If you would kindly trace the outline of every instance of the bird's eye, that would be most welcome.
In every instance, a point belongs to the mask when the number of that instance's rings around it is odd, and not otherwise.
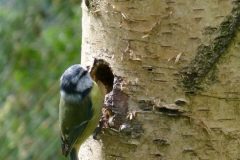
[[[80,79],[88,73],[88,71],[87,70],[83,71],[83,72],[80,77]]]

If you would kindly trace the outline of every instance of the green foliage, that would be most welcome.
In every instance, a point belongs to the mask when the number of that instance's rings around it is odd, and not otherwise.
[[[54,159],[59,160],[65,158],[61,155],[58,122],[59,77],[66,67],[74,63],[79,63],[80,59],[81,31],[81,14],[80,1],[74,0],[67,1],[61,0],[44,0],[40,1],[36,0],[0,0],[0,82],[0,125],[1,129],[0,136],[0,159],[10,160],[14,159],[23,160],[37,160]]]

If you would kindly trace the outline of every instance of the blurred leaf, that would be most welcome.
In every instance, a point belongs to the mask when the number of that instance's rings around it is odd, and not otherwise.
[[[58,123],[58,84],[59,78],[64,69],[71,64],[79,63],[80,59],[81,33],[81,14],[80,1],[76,0],[64,1],[66,0],[44,0],[40,1],[36,0],[0,0],[0,73],[0,124],[1,128],[0,137],[1,144],[0,151],[0,159],[7,159],[5,160],[17,159],[22,160],[65,159],[60,152],[60,145]]]

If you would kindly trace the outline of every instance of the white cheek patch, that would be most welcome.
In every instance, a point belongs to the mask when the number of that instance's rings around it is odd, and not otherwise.
[[[82,100],[82,96],[79,94],[69,94],[64,91],[61,90],[60,93],[61,97],[67,102],[78,102]]]
[[[92,80],[89,75],[88,73],[87,75],[81,78],[78,82],[76,88],[77,86],[76,90],[80,92],[84,92],[85,90],[91,88],[91,87],[93,84]]]

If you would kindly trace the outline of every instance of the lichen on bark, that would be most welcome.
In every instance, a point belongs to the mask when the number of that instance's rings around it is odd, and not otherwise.
[[[201,87],[201,83],[208,74],[215,66],[219,59],[226,51],[228,47],[231,43],[235,36],[239,28],[240,24],[240,0],[237,0],[233,2],[234,6],[232,10],[230,15],[225,18],[225,19],[220,25],[217,29],[217,35],[209,45],[203,45],[203,44],[198,47],[196,56],[195,57],[190,63],[188,66],[184,67],[181,71],[181,77],[182,75],[181,81],[187,93],[195,94],[198,90],[202,89]]]

